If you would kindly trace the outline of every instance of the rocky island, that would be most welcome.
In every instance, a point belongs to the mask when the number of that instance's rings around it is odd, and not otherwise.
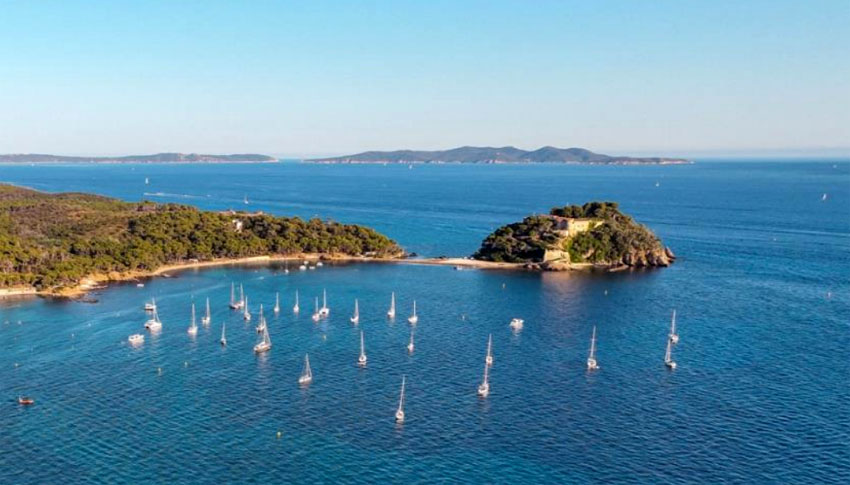
[[[296,217],[278,217],[261,213],[202,211],[191,206],[148,202],[126,202],[106,197],[79,193],[46,193],[0,183],[0,294],[74,294],[99,282],[132,279],[160,273],[166,268],[173,269],[255,258],[289,258],[309,256],[330,259],[394,259],[403,256],[403,251],[395,242],[367,227],[313,219],[306,221]]]
[[[590,202],[581,206],[573,205],[553,208],[549,214],[528,216],[521,221],[501,227],[485,239],[472,259],[492,262],[522,264],[528,269],[559,270],[592,267],[616,270],[630,268],[668,266],[675,260],[675,255],[647,228],[620,211],[617,202]]]
[[[559,148],[548,146],[531,151],[523,150],[512,146],[498,147],[478,147],[467,146],[447,150],[431,151],[416,150],[372,151],[337,157],[310,159],[305,161],[316,163],[384,164],[397,163],[405,164],[420,163],[457,163],[480,164],[509,163],[525,164],[532,163],[554,163],[608,165],[641,165],[682,164],[691,163],[688,159],[676,158],[615,156],[596,153],[583,148]]]

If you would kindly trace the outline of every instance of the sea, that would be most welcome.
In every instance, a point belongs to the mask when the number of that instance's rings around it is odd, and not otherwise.
[[[469,256],[495,228],[556,206],[596,200],[617,201],[623,210],[653,230],[679,257],[670,268],[611,273],[541,273],[379,263],[333,264],[301,272],[293,265],[237,265],[175,272],[167,277],[113,285],[93,292],[86,301],[18,297],[0,301],[0,483],[220,484],[225,483],[497,483],[501,484],[640,483],[850,483],[850,163],[846,160],[698,160],[695,164],[662,166],[474,165],[152,164],[66,164],[0,165],[0,180],[41,190],[90,192],[132,201],[175,202],[212,210],[238,209],[370,225],[419,256]],[[144,303],[155,297],[164,329],[135,348],[126,338],[144,329]],[[231,284],[244,285],[254,317],[250,324],[228,306]],[[267,319],[273,348],[262,356],[252,353],[260,304]],[[186,334],[193,302],[200,313],[209,298],[213,321],[193,338]],[[671,351],[678,368],[669,371],[663,360],[673,309],[680,339]],[[489,371],[490,395],[481,399],[476,391],[484,376],[487,341],[491,334],[494,362]],[[331,316],[315,324],[309,317],[325,289]],[[585,362],[595,326],[599,369],[588,373]],[[406,381],[404,424],[394,422],[402,379]],[[314,372],[311,386],[297,385],[307,353]],[[398,318],[385,317],[393,291],[398,302]],[[357,366],[361,333],[369,363]],[[415,299],[419,321],[415,328],[406,321]],[[356,298],[362,315],[358,326],[349,321]],[[34,406],[17,405],[19,394],[34,397]],[[525,320],[521,332],[508,327],[512,317]],[[218,344],[224,324],[229,345]],[[292,312],[296,290],[302,312]],[[405,349],[414,332],[415,352]],[[271,310],[279,293],[281,313]]]

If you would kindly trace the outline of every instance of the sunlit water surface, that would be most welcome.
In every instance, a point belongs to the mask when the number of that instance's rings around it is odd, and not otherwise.
[[[26,299],[0,302],[0,481],[12,483],[194,483],[261,482],[684,483],[691,482],[838,483],[850,481],[850,208],[850,165],[846,163],[703,163],[687,166],[647,167],[519,166],[462,166],[164,165],[0,166],[0,180],[52,191],[87,191],[124,198],[182,202],[208,209],[241,208],[366,224],[388,234],[409,250],[425,255],[468,255],[493,228],[555,205],[600,199],[620,201],[622,208],[652,228],[680,257],[674,266],[661,270],[593,275],[515,273],[390,264],[327,265],[317,270],[285,273],[282,266],[218,267],[147,281],[144,288],[122,283],[94,293],[95,303]],[[143,302],[156,296],[165,329],[136,349],[127,344],[127,336],[143,330]],[[673,349],[679,368],[669,372],[662,362],[671,309],[678,309],[681,342]],[[227,307],[231,282],[244,285],[255,314],[249,325]],[[266,355],[254,356],[256,309],[264,304],[274,348]],[[214,322],[192,339],[186,333],[192,301],[200,307],[210,297]],[[494,358],[489,398],[476,397],[489,333],[493,335]],[[598,325],[599,371],[588,374],[584,368],[592,325]],[[310,320],[313,300],[326,288],[332,315],[317,325]],[[407,377],[406,423],[397,426],[393,419],[403,374]],[[405,350],[412,327],[405,321],[415,298],[420,317],[412,356]],[[305,353],[310,353],[315,382],[303,389],[296,384]],[[398,295],[399,319],[391,322],[384,317],[393,291]],[[356,366],[360,330],[365,333],[367,367]],[[356,297],[363,317],[356,328],[348,320]],[[19,394],[32,395],[38,403],[25,409],[14,402]],[[507,326],[512,317],[525,318],[525,328],[516,335]],[[291,313],[295,289],[301,294],[301,315]],[[277,291],[283,307],[279,316],[270,312]],[[229,346],[217,343],[226,322]]]

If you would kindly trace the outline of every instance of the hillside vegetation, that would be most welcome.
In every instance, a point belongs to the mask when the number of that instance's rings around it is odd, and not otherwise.
[[[0,287],[33,286],[42,289],[75,284],[82,278],[91,274],[140,270],[149,271],[164,265],[196,259],[234,258],[265,255],[282,255],[304,253],[319,253],[358,256],[398,256],[403,252],[395,242],[369,228],[312,219],[308,221],[293,217],[278,217],[267,215],[230,214],[202,211],[190,206],[147,202],[131,203],[105,197],[76,193],[49,194],[23,188],[0,184]],[[242,230],[237,230],[234,219],[242,222]]]
[[[590,202],[581,206],[573,205],[552,208],[549,215],[536,215],[527,217],[521,221],[501,227],[487,237],[473,257],[480,260],[522,263],[547,263],[544,258],[548,252],[568,254],[569,263],[591,263],[613,266],[667,266],[674,259],[673,255],[650,230],[619,210],[618,204],[614,202]],[[589,230],[567,237],[556,229],[559,217],[595,220]]]

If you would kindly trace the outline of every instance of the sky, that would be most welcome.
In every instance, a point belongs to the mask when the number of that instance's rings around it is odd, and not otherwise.
[[[343,154],[367,150],[442,149],[458,146],[581,147],[613,155],[850,154],[850,1],[515,1],[187,1],[0,1],[0,153],[44,153],[78,155],[113,155],[163,152],[258,153],[297,157]]]

